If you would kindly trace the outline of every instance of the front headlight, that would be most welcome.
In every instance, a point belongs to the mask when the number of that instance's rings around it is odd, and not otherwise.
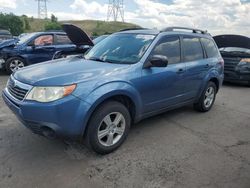
[[[74,83],[73,85],[60,87],[33,87],[31,91],[29,93],[26,98],[26,100],[32,100],[40,102],[51,102],[59,99],[69,95],[75,90],[76,86]]]

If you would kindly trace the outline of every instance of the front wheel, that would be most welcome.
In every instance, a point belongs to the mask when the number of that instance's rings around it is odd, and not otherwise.
[[[19,57],[12,57],[14,58],[9,58],[6,62],[5,69],[6,67],[6,72],[9,74],[11,74],[24,67],[25,65],[25,60]]]
[[[194,104],[194,109],[201,112],[205,112],[209,111],[212,107],[214,103],[216,97],[217,91],[217,87],[214,82],[209,82],[203,92],[198,102]]]
[[[110,153],[115,150],[123,143],[127,136],[130,128],[131,121],[131,117],[129,112],[127,108],[122,104],[118,102],[114,101],[109,101],[100,106],[93,114],[88,125],[87,133],[85,138],[88,146],[92,149],[97,153],[102,154],[106,154]]]

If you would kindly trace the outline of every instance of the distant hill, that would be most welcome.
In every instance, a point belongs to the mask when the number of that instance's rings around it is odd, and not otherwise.
[[[118,22],[110,22],[94,20],[81,20],[79,21],[60,21],[60,23],[71,23],[79,27],[85,31],[90,35],[101,35],[103,34],[116,32],[123,29],[132,28],[140,28],[140,26],[136,25],[137,24]],[[44,30],[44,26],[46,22],[46,20],[42,19],[28,18],[30,26],[30,30],[26,31],[29,32],[42,31]]]

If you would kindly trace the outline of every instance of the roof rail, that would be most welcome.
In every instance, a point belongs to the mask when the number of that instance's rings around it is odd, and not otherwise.
[[[135,27],[137,28],[130,28],[119,30],[119,32],[133,30],[147,30],[147,28],[141,28]]]
[[[203,30],[191,28],[181,27],[168,27],[164,29],[160,32],[172,31],[177,30],[189,30],[193,32],[194,33],[208,34],[208,32]]]

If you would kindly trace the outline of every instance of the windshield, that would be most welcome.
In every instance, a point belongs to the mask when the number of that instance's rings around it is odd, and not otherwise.
[[[94,44],[97,44],[98,43],[107,37],[109,36],[107,35],[103,35],[98,37],[94,39],[93,40]]]
[[[22,36],[20,36],[18,41],[17,44],[22,44],[26,42],[28,41],[26,40],[28,40],[36,34],[37,33],[28,33],[30,34],[26,34]]]
[[[104,40],[103,40],[93,47],[85,56],[86,60],[87,59],[106,62],[112,63],[127,64],[133,64],[138,62],[141,58],[149,46],[152,42],[155,36],[154,35],[140,34],[122,33],[118,33],[120,34],[115,34],[111,35]]]
[[[234,52],[245,53],[249,53],[250,55],[250,49],[245,48],[233,47],[227,47],[225,48],[220,48],[219,50],[222,52]]]

